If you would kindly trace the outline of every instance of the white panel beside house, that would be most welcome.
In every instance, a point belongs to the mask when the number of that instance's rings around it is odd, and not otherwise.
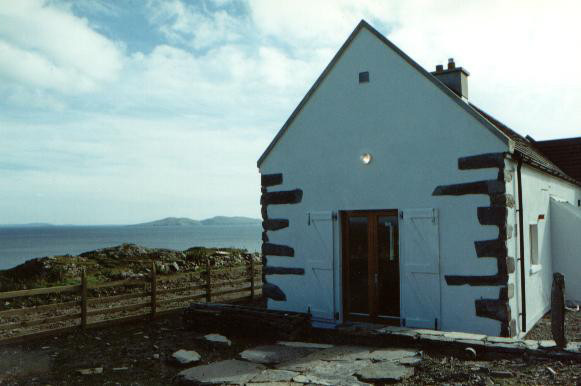
[[[581,207],[574,205],[574,202],[569,202],[555,197],[551,197],[550,205],[551,227],[550,234],[551,234],[553,262],[553,271],[558,272],[563,274],[565,278],[565,299],[574,303],[581,304]]]

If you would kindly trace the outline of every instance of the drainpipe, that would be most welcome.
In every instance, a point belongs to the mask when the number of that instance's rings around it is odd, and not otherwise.
[[[517,176],[518,192],[518,202],[519,224],[520,259],[521,282],[520,280],[521,288],[521,292],[522,328],[522,332],[526,332],[526,296],[525,273],[525,253],[523,215],[522,182],[521,170],[522,164],[522,156],[518,154]]]

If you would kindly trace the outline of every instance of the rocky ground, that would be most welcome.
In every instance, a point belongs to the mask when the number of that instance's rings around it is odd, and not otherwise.
[[[86,269],[89,276],[89,285],[127,279],[147,279],[151,273],[151,264],[155,264],[158,278],[158,312],[180,307],[185,307],[192,301],[187,297],[203,295],[206,289],[187,289],[192,286],[206,283],[206,263],[212,267],[212,284],[220,286],[213,292],[248,288],[249,283],[239,282],[248,275],[246,268],[252,258],[255,262],[255,282],[260,283],[260,260],[257,254],[249,254],[245,250],[228,248],[222,249],[196,247],[183,251],[147,248],[131,244],[124,245],[87,252],[77,256],[45,257],[31,260],[10,270],[0,271],[0,291],[70,284],[78,284],[78,277],[82,269]],[[51,329],[72,327],[79,324],[79,319],[61,320],[66,316],[80,313],[80,293],[57,293],[4,299],[0,301],[0,340]],[[89,312],[108,311],[101,314],[89,316],[88,323],[96,323],[116,318],[133,316],[149,312],[149,308],[137,310],[134,305],[149,302],[149,284],[97,288],[89,288]],[[214,297],[212,301],[225,301],[243,297],[247,293],[233,293]],[[48,318],[62,318],[48,325],[35,323]],[[26,313],[12,311],[23,309],[29,309]],[[128,311],[125,307],[134,307]]]
[[[290,347],[277,344],[277,339],[245,336],[240,331],[224,333],[232,344],[210,343],[200,338],[211,331],[191,331],[184,328],[178,313],[155,321],[119,325],[112,328],[76,331],[54,337],[44,337],[0,347],[0,385],[79,385],[165,385],[180,382],[190,383],[200,372],[199,366],[219,364],[218,376],[224,377],[231,368],[237,375],[246,374],[245,382],[258,383],[275,378],[287,384],[362,384],[374,382],[377,377],[397,377],[402,384],[446,384],[481,385],[504,384],[561,384],[573,385],[581,383],[581,364],[564,360],[523,357],[508,357],[486,360],[479,358],[468,360],[460,352],[458,356],[427,350],[421,352],[415,348],[385,348],[353,346],[342,341],[333,347],[325,346]],[[171,356],[179,350],[194,351],[201,357],[198,362],[181,365]],[[301,338],[316,342],[317,334]],[[199,370],[187,370],[193,367]],[[208,370],[204,374],[213,374]]]
[[[237,353],[256,344],[256,338],[237,338],[231,346],[207,344],[197,338],[201,335],[199,332],[183,330],[179,315],[175,315],[152,322],[142,322],[119,325],[115,327],[83,331],[79,330],[62,335],[31,340],[23,343],[0,347],[0,385],[125,385],[168,385],[182,368],[171,360],[171,355],[180,349],[196,350],[202,358],[201,363],[208,363],[226,358],[235,357]],[[82,374],[83,370],[96,373],[87,375]]]
[[[133,244],[123,244],[118,246],[86,252],[76,256],[52,256],[32,259],[16,267],[6,270],[0,270],[0,291],[9,291],[72,284],[79,284],[82,270],[86,270],[89,283],[100,283],[117,280],[145,278],[150,275],[152,264],[156,264],[156,270],[159,275],[166,275],[185,272],[198,272],[205,269],[208,261],[212,268],[218,268],[234,266],[249,262],[251,258],[258,264],[261,260],[257,253],[252,254],[243,249],[229,248],[215,248],[193,247],[183,251],[155,248],[148,248]],[[0,311],[5,306],[0,303]]]

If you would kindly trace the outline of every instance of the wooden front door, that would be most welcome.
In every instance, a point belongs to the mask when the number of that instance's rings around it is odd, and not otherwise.
[[[399,326],[400,306],[398,219],[398,210],[380,210],[378,211],[348,211],[342,212],[342,235],[343,303],[345,319],[362,319],[376,321],[391,322]]]

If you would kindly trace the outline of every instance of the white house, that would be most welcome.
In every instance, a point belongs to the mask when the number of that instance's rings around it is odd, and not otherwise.
[[[553,270],[564,272],[568,298],[581,301],[581,209],[581,184],[568,175],[539,151],[532,140],[527,140],[468,102],[467,72],[450,61],[446,70],[440,65],[431,75],[367,23],[361,21],[317,80],[257,162],[262,180],[264,291],[270,309],[312,313],[314,325],[332,327],[347,321],[369,321],[424,328],[484,333],[499,336],[516,336],[528,331],[549,308]]]

